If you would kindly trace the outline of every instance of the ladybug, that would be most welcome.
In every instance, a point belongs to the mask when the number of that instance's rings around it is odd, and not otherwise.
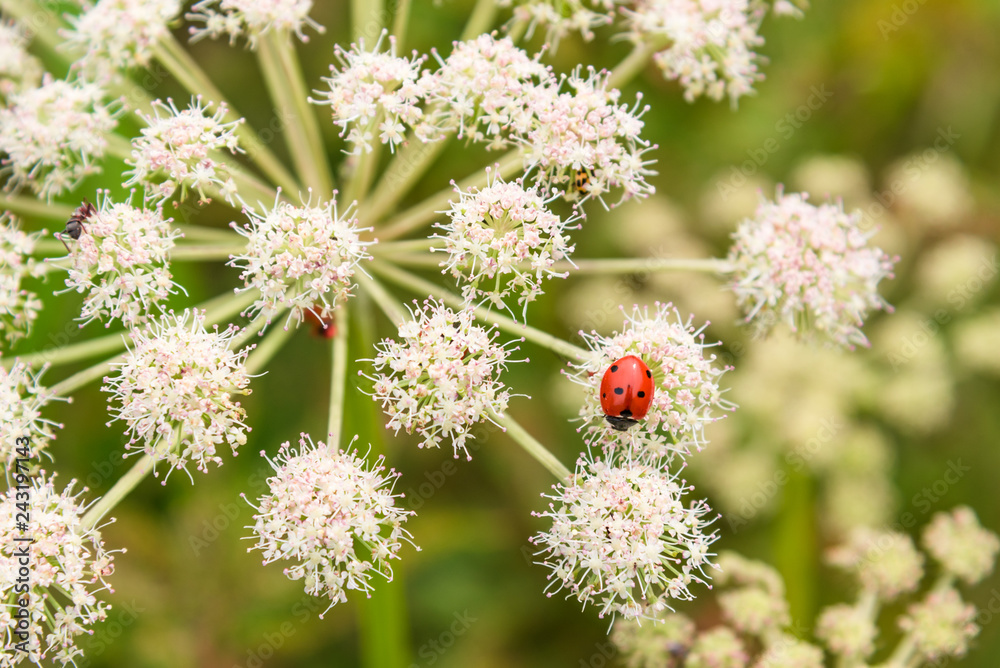
[[[311,310],[305,310],[305,319],[313,325],[313,335],[328,339],[332,339],[336,334],[336,325],[332,317],[328,318],[321,318],[318,314]]]
[[[625,431],[634,425],[647,414],[654,395],[655,386],[650,369],[641,359],[633,355],[628,355],[614,362],[604,374],[600,387],[602,408],[608,421],[614,430]]]
[[[585,168],[581,168],[576,171],[574,178],[574,188],[578,194],[585,195],[589,192],[590,181],[591,177],[590,172]]]
[[[96,209],[93,204],[84,199],[82,204],[71,216],[67,222],[62,233],[56,233],[56,238],[63,242],[68,253],[69,247],[63,238],[64,234],[74,240],[79,240],[80,236],[85,230],[84,221],[96,214]]]

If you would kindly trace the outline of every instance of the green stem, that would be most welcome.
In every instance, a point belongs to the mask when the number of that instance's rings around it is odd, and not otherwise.
[[[497,8],[495,0],[477,0],[477,1],[462,33],[458,41],[466,41],[474,39],[484,33],[488,32],[494,21],[497,12]]]
[[[124,358],[124,354],[119,354],[109,359],[92,366],[77,373],[50,387],[48,390],[57,396],[68,396],[85,385],[95,380],[103,378],[105,374],[111,371],[115,363],[119,362]]]
[[[399,52],[403,52],[411,7],[411,0],[399,0],[397,4],[392,30],[392,34],[395,39],[396,47]]]
[[[372,43],[377,39],[384,26],[383,17],[385,13],[384,0],[351,0],[350,6],[352,35],[354,41],[360,44],[363,39]]]
[[[387,212],[391,211],[425,173],[448,144],[448,138],[433,142],[424,142],[411,135],[406,143],[396,151],[370,197],[365,198],[358,215],[359,219],[369,224],[379,221]]]
[[[67,27],[61,17],[36,3],[19,0],[0,0],[0,8],[11,17],[16,19],[29,27],[31,31],[33,39],[43,45],[64,62],[67,62],[66,53],[57,47],[64,41],[58,35],[57,28]]]
[[[208,243],[225,244],[241,243],[245,246],[245,238],[238,234],[230,228],[216,228],[193,224],[180,224],[172,226],[181,232],[185,240],[189,242],[204,242]]]
[[[710,258],[706,259],[693,258],[689,259],[657,258],[636,258],[632,259],[607,259],[579,260],[572,263],[568,261],[560,261],[553,263],[552,271],[572,271],[576,274],[622,274],[667,271],[690,271],[725,274],[734,271],[733,265],[726,260]]]
[[[38,199],[20,196],[0,195],[0,210],[9,212],[16,215],[35,217],[47,220],[56,220],[65,222],[75,211],[76,207],[56,203],[48,204]]]
[[[171,261],[205,261],[228,260],[231,255],[237,255],[246,250],[245,244],[243,245],[185,245],[175,246],[169,253],[169,257]]]
[[[437,240],[429,238],[421,238],[419,239],[407,240],[391,242],[380,242],[370,247],[370,250],[373,255],[390,255],[398,253],[406,253],[418,251],[426,251],[433,247]]]
[[[295,332],[295,328],[274,327],[262,340],[248,357],[245,367],[249,374],[256,374],[271,360]]]
[[[483,307],[475,307],[474,312],[478,318],[512,334],[518,336],[566,357],[584,360],[590,358],[591,354],[587,351],[559,338],[537,329],[491,311]],[[409,272],[400,269],[386,262],[372,263],[372,270],[401,287],[423,294],[434,296],[452,308],[460,309],[468,307],[463,299],[444,289]]]
[[[224,121],[236,121],[241,117],[189,53],[169,34],[154,47],[154,57],[193,95],[201,95],[204,99],[213,101],[219,104],[225,103],[228,109]],[[266,146],[245,121],[237,124],[235,132],[248,157],[277,185],[292,193],[299,192],[302,188],[276,157]]]
[[[153,469],[155,459],[148,454],[143,454],[137,463],[119,479],[115,483],[110,490],[91,506],[81,519],[83,526],[89,528],[95,528],[103,517],[109,512],[143,480]]]
[[[508,32],[508,35],[516,46],[524,36],[530,23],[529,19],[516,19],[514,24]]]
[[[361,287],[371,297],[390,320],[396,328],[403,322],[409,318],[403,307],[393,298],[389,294],[385,289],[380,282],[359,272],[356,276]]]
[[[290,37],[287,33],[271,30],[262,35],[258,45],[257,55],[272,102],[283,118],[287,119],[286,130],[290,150],[300,180],[315,191],[318,197],[325,199],[331,196],[333,189],[333,179],[324,149],[324,144],[315,112],[308,100],[308,92],[299,62]]]
[[[333,340],[333,346],[329,413],[327,435],[327,446],[330,451],[334,452],[339,449],[342,436],[347,369],[349,363],[348,352],[348,343],[349,309],[342,306],[336,313],[335,327],[336,331]]]
[[[491,418],[503,428],[508,435],[514,440],[529,454],[533,457],[562,482],[566,483],[572,474],[548,449],[526,431],[521,425],[508,415],[501,415],[491,410]]]
[[[665,40],[656,40],[649,42],[641,42],[634,47],[631,53],[612,70],[608,80],[608,88],[620,88],[627,84],[640,73],[654,54],[664,49],[669,42]]]
[[[455,196],[455,187],[449,186],[400,214],[386,223],[384,228],[378,231],[379,238],[385,241],[392,240],[419,228],[436,218]],[[519,148],[511,151],[496,163],[497,167],[489,176],[485,170],[480,170],[456,185],[463,190],[486,187],[488,179],[498,174],[504,178],[508,178],[523,168],[522,156]]]

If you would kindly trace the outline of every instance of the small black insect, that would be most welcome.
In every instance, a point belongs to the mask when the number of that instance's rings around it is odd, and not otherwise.
[[[67,222],[64,231],[55,235],[59,239],[63,242],[68,252],[70,250],[62,235],[68,236],[74,240],[78,240],[83,232],[85,232],[84,221],[96,214],[96,209],[93,204],[84,199],[82,204],[71,216]]]

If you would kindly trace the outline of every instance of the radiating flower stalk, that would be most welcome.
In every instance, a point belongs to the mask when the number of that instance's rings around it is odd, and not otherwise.
[[[75,395],[100,378],[109,397],[109,425],[127,436],[134,467],[88,508],[62,496],[61,523],[94,544],[90,564],[70,563],[97,584],[111,573],[96,530],[111,510],[150,473],[193,467],[206,475],[251,443],[273,467],[267,494],[253,502],[253,548],[333,606],[357,590],[377,597],[376,573],[386,579],[416,541],[402,525],[413,513],[394,487],[393,452],[375,459],[342,430],[349,361],[370,361],[360,387],[385,413],[387,431],[415,435],[419,448],[444,448],[471,459],[468,443],[481,428],[503,430],[557,478],[542,518],[552,525],[533,536],[551,587],[612,617],[660,619],[673,603],[699,597],[716,571],[717,518],[682,475],[683,459],[709,446],[704,427],[734,408],[701,321],[665,303],[649,310],[625,304],[619,331],[580,333],[585,348],[531,326],[533,303],[553,281],[647,270],[708,272],[730,288],[758,332],[785,325],[799,336],[846,347],[868,343],[860,329],[871,311],[889,307],[876,291],[895,261],[874,247],[856,215],[781,190],[740,226],[728,257],[638,261],[576,256],[576,238],[587,234],[587,209],[635,205],[651,195],[657,148],[644,137],[645,102],[620,91],[647,61],[684,86],[686,98],[739,99],[760,79],[760,27],[768,6],[756,0],[719,2],[648,0],[623,8],[617,2],[517,2],[506,34],[481,28],[493,12],[475,11],[468,36],[445,53],[405,53],[402,24],[331,50],[330,77],[307,83],[297,62],[295,42],[323,32],[306,0],[202,0],[182,14],[180,3],[99,0],[37,37],[72,64],[66,79],[38,73],[16,22],[2,24],[0,47],[14,54],[0,68],[0,153],[8,190],[0,201],[38,227],[47,210],[32,205],[32,197],[53,205],[45,224],[57,239],[42,240],[6,212],[1,219],[0,322],[4,344],[4,392],[3,434],[30,436],[37,450],[53,453],[54,425],[43,417],[46,400]],[[333,334],[329,427],[326,436],[301,435],[298,448],[256,442],[239,396],[249,394],[267,363],[303,323]],[[569,381],[581,386],[579,458],[572,472],[514,417],[529,388],[507,386],[505,375],[525,340],[569,359]],[[274,105],[281,112],[293,170],[280,162],[170,31],[183,21],[192,40],[219,39],[255,51]],[[814,650],[803,643],[782,645],[780,586],[768,576],[741,582],[738,568],[728,578],[742,588],[723,604],[737,631],[763,637],[777,665],[808,665]],[[560,74],[519,43],[524,32],[544,27],[552,43],[576,30],[586,39],[618,18],[637,49],[623,64],[604,71],[588,64]],[[96,320],[125,331],[51,351],[10,351],[30,330],[53,282],[81,295],[80,328]],[[614,431],[603,419],[597,389],[605,368],[627,353],[648,363],[656,390],[647,418],[633,431]],[[176,262],[224,262],[242,284],[235,293],[192,305],[170,268]],[[914,608],[904,622],[916,652],[934,655],[964,647],[968,621],[949,588],[927,605],[949,611],[958,639],[926,638],[930,608]],[[50,638],[33,640],[33,655],[65,663],[78,654],[71,615],[98,622],[105,609],[90,593],[55,618]],[[481,170],[446,175],[437,194],[417,201],[409,193],[452,139],[483,155]],[[359,293],[379,306],[393,327],[388,336],[359,351],[349,336]],[[190,93],[190,99],[155,99],[155,91],[132,91],[129,69],[161,65]],[[949,555],[936,539],[928,549],[967,580],[982,576],[988,556]],[[696,641],[690,652],[738,662],[739,638],[719,634]],[[895,577],[860,574],[880,597],[911,588],[913,574],[894,562]],[[44,389],[38,363],[55,366],[110,356]],[[933,531],[984,544],[964,516]],[[46,9],[28,0],[0,0],[14,20]],[[201,208],[210,201],[229,207],[228,232]],[[36,489],[52,496],[51,479],[37,471]],[[114,186],[99,192],[81,187],[96,178]],[[342,140],[324,147],[320,123]],[[0,664],[12,665],[25,658],[4,649]],[[127,169],[115,180],[111,160],[122,160]],[[419,273],[421,267],[446,275],[436,282]],[[137,136],[114,134],[135,123]]]

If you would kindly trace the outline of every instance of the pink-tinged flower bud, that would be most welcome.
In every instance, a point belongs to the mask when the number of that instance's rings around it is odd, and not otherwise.
[[[968,584],[975,584],[992,572],[1000,545],[997,535],[981,526],[974,511],[966,506],[961,506],[949,513],[937,513],[923,532],[922,543],[929,554],[942,566],[945,571],[963,580]]]

